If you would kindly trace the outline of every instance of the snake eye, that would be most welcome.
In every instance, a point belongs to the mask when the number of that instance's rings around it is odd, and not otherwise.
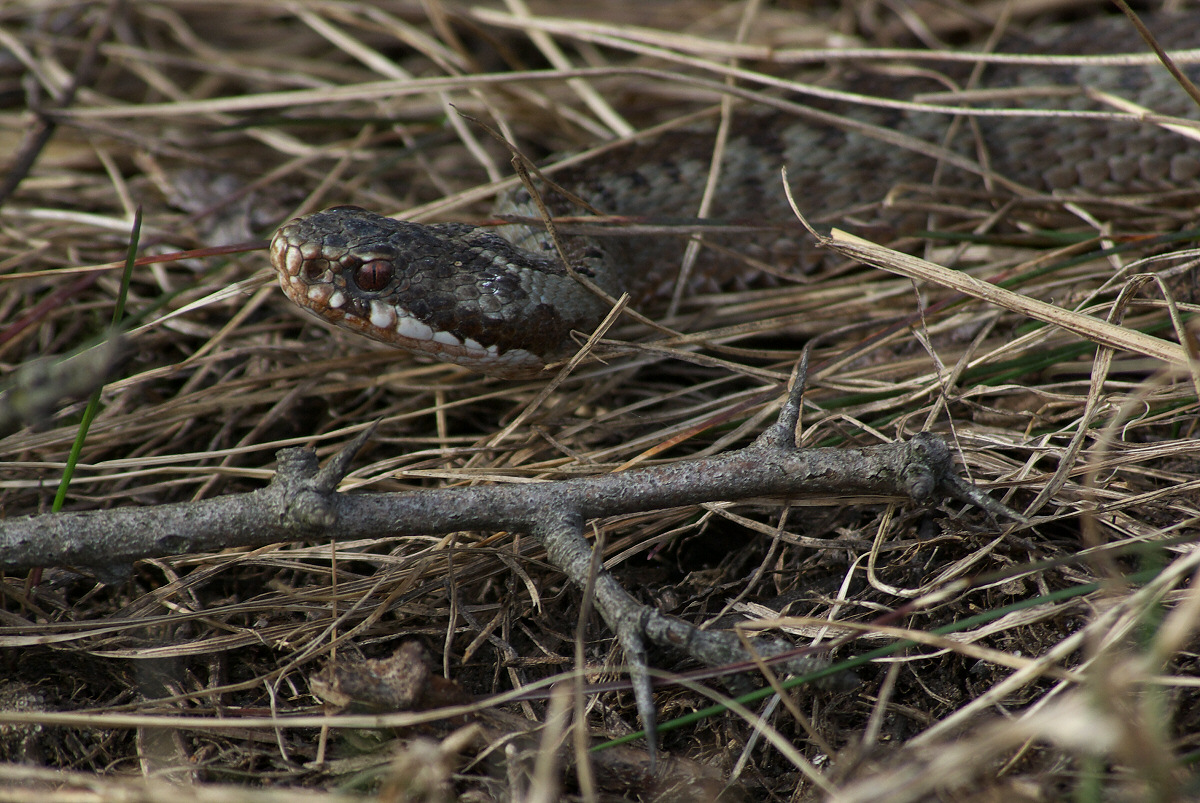
[[[354,273],[354,282],[362,291],[379,291],[384,289],[392,279],[394,273],[392,264],[388,261],[376,259],[366,263],[358,267]]]

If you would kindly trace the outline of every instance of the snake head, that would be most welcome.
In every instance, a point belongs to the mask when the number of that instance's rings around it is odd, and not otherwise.
[[[532,376],[573,349],[572,330],[591,331],[607,310],[602,301],[586,291],[555,259],[525,251],[485,229],[461,224],[420,224],[388,218],[354,206],[338,206],[286,222],[274,235],[270,248],[271,260],[287,297],[321,320],[396,347],[495,376]]]

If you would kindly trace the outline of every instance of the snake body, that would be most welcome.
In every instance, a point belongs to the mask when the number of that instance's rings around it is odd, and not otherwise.
[[[570,274],[545,230],[520,224],[488,229],[459,224],[419,224],[395,220],[353,206],[339,206],[289,221],[273,237],[270,253],[286,296],[321,319],[391,345],[495,375],[518,376],[534,373],[576,348],[571,332],[590,332],[609,310],[609,303]],[[1093,200],[1138,197],[1161,205],[1197,189],[1200,179],[1200,144],[1153,124],[1077,118],[980,117],[980,139],[966,126],[950,148],[971,158],[986,151],[992,174],[1008,178],[1002,195],[973,169],[940,170],[936,186],[991,199],[1052,193]],[[779,167],[786,164],[800,204],[841,220],[896,223],[897,215],[881,202],[893,185],[933,183],[939,162],[861,133],[790,116],[747,114],[728,141],[713,217],[732,220],[788,220],[778,183]],[[671,133],[554,177],[605,214],[694,217],[713,147],[711,129],[693,128]],[[684,245],[682,237],[566,237],[560,239],[572,268],[613,298],[629,292],[636,305],[672,282]],[[1113,93],[1162,114],[1196,118],[1200,113],[1163,67],[1005,67],[985,70],[983,86],[1085,86]],[[1097,53],[1139,52],[1145,49],[1123,18],[1105,18],[1042,31],[1019,44],[1025,52]],[[951,117],[874,107],[847,109],[825,106],[865,123],[940,145]],[[796,258],[797,233],[748,240],[705,237],[778,265]],[[1163,45],[1174,50],[1200,46],[1200,12],[1152,20]],[[537,220],[540,211],[524,189],[501,198],[497,212]],[[912,93],[911,78],[890,87],[885,78],[865,77],[850,86],[879,94]],[[1046,108],[1111,110],[1079,94],[1045,101]],[[553,215],[581,214],[577,206],[551,192],[545,200]],[[718,273],[719,258],[711,254],[702,260],[702,272]],[[943,90],[933,83],[917,89]]]

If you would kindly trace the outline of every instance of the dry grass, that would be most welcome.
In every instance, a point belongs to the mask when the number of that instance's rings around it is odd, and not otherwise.
[[[129,293],[132,358],[105,388],[68,497],[68,510],[155,504],[259,488],[270,477],[276,449],[305,443],[327,456],[376,418],[380,430],[346,486],[370,492],[574,476],[743,445],[775,412],[779,388],[806,339],[817,337],[805,425],[808,443],[868,443],[933,428],[960,448],[967,473],[1037,519],[1033,526],[1000,531],[980,517],[890,503],[717,505],[600,522],[609,566],[644,599],[697,623],[722,615],[803,617],[792,632],[811,639],[830,619],[865,627],[839,659],[911,637],[903,651],[860,668],[851,687],[795,691],[788,705],[751,703],[765,737],[737,712],[710,717],[664,734],[665,751],[716,769],[730,799],[837,800],[1166,798],[1196,790],[1187,762],[1197,749],[1195,552],[1197,525],[1196,383],[1178,366],[1136,352],[1103,350],[1081,335],[926,284],[831,260],[796,282],[693,297],[666,323],[687,335],[581,367],[543,398],[544,381],[500,382],[413,360],[304,319],[274,288],[261,244],[218,257],[176,252],[263,239],[289,215],[345,201],[421,219],[484,219],[497,186],[510,181],[505,153],[455,110],[502,124],[538,160],[711,107],[716,95],[693,84],[603,70],[650,46],[687,56],[687,64],[638,55],[636,64],[721,82],[729,54],[790,78],[803,68],[755,61],[764,49],[818,47],[851,16],[764,9],[743,44],[718,53],[705,37],[733,43],[741,7],[701,2],[558,4],[553,35],[567,54],[558,74],[533,81],[493,77],[546,64],[532,25],[498,9],[469,12],[403,0],[381,4],[139,3],[120,9],[86,80],[28,175],[0,210],[0,373],[95,341],[110,318],[134,206],[145,208],[142,253],[173,256],[135,271]],[[0,583],[1,709],[46,710],[39,725],[0,719],[0,758],[4,800],[169,799],[187,782],[191,799],[325,799],[343,793],[398,799],[482,799],[579,793],[577,782],[552,766],[529,780],[502,741],[518,728],[496,712],[479,733],[438,722],[412,728],[315,727],[324,712],[309,682],[329,658],[382,657],[415,638],[469,695],[495,695],[571,671],[579,597],[528,537],[490,533],[402,540],[380,536],[363,544],[294,544],[140,563],[126,583],[104,586],[62,569]],[[1121,254],[1100,254],[1085,222],[1067,211],[1062,250],[1048,237],[926,251],[934,261],[966,265],[979,278],[1012,277],[1011,291],[1112,322],[1132,343],[1187,340],[1177,322],[1196,312],[1195,270],[1185,255],[1130,268],[1136,259],[1179,247],[1123,241]],[[30,96],[52,112],[106,6],[17,1],[0,8],[1,152],[16,154],[32,123]],[[82,402],[0,440],[0,510],[8,516],[48,511],[81,417]],[[617,736],[638,726],[628,693],[589,697],[586,727]],[[1196,211],[1182,207],[1174,217],[1113,210],[1111,228],[1177,234]],[[597,622],[583,645],[589,666],[617,678],[621,655]],[[709,704],[701,691],[674,685],[657,694],[663,721]],[[538,698],[500,706],[538,729],[552,705]],[[651,330],[630,320],[608,336],[637,344]],[[673,654],[657,653],[664,671],[692,668]],[[271,717],[300,715],[307,727],[278,727]]]

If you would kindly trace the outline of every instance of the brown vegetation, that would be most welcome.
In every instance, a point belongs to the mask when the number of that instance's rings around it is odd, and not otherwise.
[[[1195,674],[1197,471],[1195,342],[1184,323],[1196,310],[1195,195],[1172,206],[1120,198],[1098,220],[1048,197],[928,241],[924,257],[1089,319],[1063,329],[1014,304],[984,303],[944,274],[927,284],[829,256],[805,275],[689,296],[675,314],[654,316],[678,338],[622,317],[599,350],[547,391],[547,380],[497,381],[411,357],[318,325],[277,292],[261,246],[275,226],[295,213],[349,202],[419,220],[486,220],[497,186],[512,181],[507,152],[458,112],[496,124],[538,162],[719,105],[712,87],[616,69],[632,65],[722,83],[729,63],[789,79],[821,80],[820,68],[777,56],[840,43],[834,30],[855,30],[879,44],[912,43],[895,17],[850,3],[817,16],[788,8],[760,9],[735,45],[744,6],[697,1],[544,4],[545,18],[437,2],[56,4],[29,1],[0,7],[0,152],[19,183],[0,208],[0,378],[37,359],[93,345],[111,321],[135,206],[144,208],[140,255],[160,257],[134,269],[126,303],[127,354],[104,387],[65,502],[68,511],[154,505],[259,489],[271,478],[277,449],[308,444],[325,460],[375,420],[379,428],[342,488],[363,493],[572,478],[743,447],[772,420],[801,347],[814,341],[803,436],[806,445],[869,445],[934,430],[953,445],[968,475],[1035,521],[1003,526],[959,505],[925,510],[893,498],[712,504],[595,521],[607,564],[638,598],[700,625],[769,620],[799,643],[846,638],[835,660],[898,644],[892,655],[856,667],[851,681],[758,700],[663,733],[667,779],[649,783],[637,741],[581,772],[570,694],[551,700],[548,681],[584,669],[591,684],[622,679],[620,652],[598,621],[577,630],[582,598],[530,537],[503,532],[284,544],[138,562],[127,579],[105,584],[62,568],[0,582],[0,767],[11,800],[42,800],[50,790],[93,789],[101,799],[171,800],[187,782],[189,799],[324,800],[349,792],[389,800],[563,796],[692,799],[716,795],[777,800],[1051,799],[1074,793],[1136,800],[1185,794],[1198,730]],[[42,422],[0,433],[0,515],[49,512],[85,405],[64,401]],[[411,641],[402,666],[437,692],[415,708],[453,707],[452,713],[365,714],[331,705],[329,667],[389,659]],[[575,721],[598,741],[637,730],[631,695],[617,686],[579,698]],[[731,691],[707,681],[663,685],[655,696],[663,723],[705,707]],[[979,42],[982,29],[940,13],[925,20],[937,34]],[[674,653],[654,651],[652,662],[668,674],[696,669]],[[801,209],[820,218],[820,198],[799,197]],[[541,696],[510,695],[540,683]],[[742,78],[740,89],[774,94]]]

